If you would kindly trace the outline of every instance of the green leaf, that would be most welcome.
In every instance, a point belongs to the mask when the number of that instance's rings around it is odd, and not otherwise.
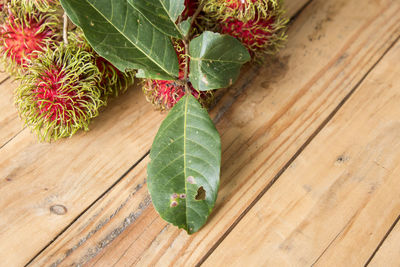
[[[124,71],[131,69],[138,69],[142,77],[158,79],[173,79],[178,76],[179,68],[178,59],[170,38],[166,35],[162,33],[156,28],[140,13],[135,9],[125,0],[61,0],[62,5],[72,22],[83,29],[86,38],[95,51],[115,65],[119,70]]]
[[[206,221],[216,201],[219,184],[221,157],[221,149],[220,136],[208,114],[191,94],[183,97],[172,109],[161,125],[153,144],[150,154],[151,161],[148,166],[148,186],[154,206],[157,211],[164,220],[184,229],[190,234],[199,230]]]
[[[129,4],[130,4],[139,12],[155,27],[165,34],[177,38],[182,38],[183,35],[179,28],[176,24],[177,18],[181,15],[185,8],[184,0],[128,0]]]
[[[228,87],[234,83],[238,77],[242,65],[251,59],[249,52],[247,50],[238,40],[231,36],[206,31],[198,37],[192,40],[189,47],[190,61],[190,80],[195,89],[203,91]]]
[[[191,25],[192,21],[192,19],[190,16],[189,18],[183,21],[179,24],[179,26],[181,30],[183,35],[186,36],[188,35]]]

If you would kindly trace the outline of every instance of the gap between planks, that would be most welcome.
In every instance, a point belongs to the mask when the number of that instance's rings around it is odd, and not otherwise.
[[[373,263],[373,261],[377,259],[376,254],[377,256],[377,253],[381,252],[382,245],[384,245],[390,235],[394,233],[393,231],[396,227],[399,228],[400,228],[400,214],[395,221],[389,229],[377,247],[371,256],[367,261],[365,265],[365,266],[369,266],[372,262],[372,265],[379,266],[384,266],[382,265],[377,265],[377,263]],[[400,257],[400,255],[397,255],[397,257]],[[400,264],[400,262],[399,259],[395,259],[398,260]],[[395,265],[390,265],[392,266],[394,266]],[[388,266],[390,266],[389,265],[385,265]],[[392,244],[395,245],[397,244]],[[397,231],[399,231],[398,229]]]

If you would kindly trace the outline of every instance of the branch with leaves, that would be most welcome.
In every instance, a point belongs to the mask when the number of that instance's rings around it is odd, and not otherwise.
[[[38,0],[32,1],[0,0],[2,10],[6,4],[10,14],[3,22],[1,40],[3,59],[13,61],[18,67],[22,86],[17,91],[17,105],[28,126],[35,130],[45,141],[73,135],[79,129],[87,130],[90,120],[97,116],[99,108],[106,104],[107,98],[119,91],[114,89],[132,84],[132,78],[144,79],[144,91],[148,99],[161,110],[169,110],[169,114],[162,123],[153,143],[150,154],[151,161],[148,166],[148,187],[155,208],[162,218],[192,234],[204,225],[216,202],[219,183],[221,160],[221,142],[219,134],[206,109],[214,90],[231,86],[237,80],[242,66],[249,61],[258,62],[265,54],[274,53],[282,44],[286,36],[284,30],[287,21],[284,17],[281,0],[60,0],[63,12],[57,0]],[[29,47],[19,46],[25,56],[17,62],[9,42],[14,36],[9,31],[19,29],[12,22],[15,17],[24,18],[23,30],[38,27],[37,22],[46,23],[36,32],[38,38],[44,33],[48,34],[32,53]],[[78,27],[72,32],[68,26],[69,20]],[[42,19],[29,19],[34,15]]]

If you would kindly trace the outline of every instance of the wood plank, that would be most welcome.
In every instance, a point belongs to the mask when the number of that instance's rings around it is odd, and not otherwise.
[[[13,79],[9,77],[7,73],[0,73],[0,127],[0,148],[4,146],[7,142],[23,129],[23,124],[18,115],[14,103],[14,98],[13,91],[17,85],[17,83],[13,81]]]
[[[398,221],[397,223],[375,255],[372,259],[368,266],[375,267],[380,267],[384,266],[387,267],[396,266],[400,266],[400,224]]]
[[[242,266],[246,265],[261,266],[363,266],[400,213],[400,196],[398,190],[400,186],[400,105],[400,64],[400,43],[398,41],[350,99],[249,212],[210,256],[203,266]]]
[[[0,150],[0,211],[0,239],[9,241],[0,243],[0,258],[5,259],[4,265],[12,266],[25,264],[53,239],[118,179],[147,151],[150,145],[150,141],[144,142],[150,136],[154,136],[159,123],[164,115],[154,112],[152,108],[145,100],[140,89],[136,88],[110,104],[106,112],[94,121],[90,132],[78,134],[73,138],[50,144],[38,143],[36,137],[26,130],[21,133]],[[12,253],[16,251],[21,253]]]
[[[81,133],[71,139],[67,139],[53,144],[38,144],[34,136],[30,134],[28,130],[23,131],[0,150],[0,193],[1,197],[0,202],[0,239],[9,241],[6,243],[0,243],[0,257],[5,265],[21,265],[26,263],[52,241],[61,232],[117,181],[123,176],[128,169],[141,159],[149,148],[161,121],[165,115],[154,112],[152,106],[145,101],[141,91],[137,88],[132,90],[127,94],[112,102],[105,112],[94,122],[89,133]],[[294,14],[297,10],[291,9],[290,14]],[[297,3],[291,6],[297,9]],[[25,194],[29,194],[29,198],[24,198]],[[303,0],[299,2],[304,4],[307,0]]]
[[[128,188],[145,180],[145,162],[134,169],[135,173],[130,174],[82,216],[62,235],[34,261],[34,265],[57,262],[67,265],[85,263],[95,256],[89,265],[103,266],[159,263],[164,265],[170,262],[180,265],[195,265],[237,219],[240,215],[307,140],[389,47],[400,33],[399,25],[398,4],[389,0],[364,3],[360,0],[346,1],[325,1],[319,0],[308,6],[291,27],[288,47],[279,55],[279,59],[265,64],[255,79],[243,79],[238,83],[239,88],[248,81],[248,87],[220,120],[217,127],[222,135],[223,151],[223,161],[221,187],[216,207],[207,225],[197,234],[190,236],[164,223],[157,215],[151,205],[144,209],[147,195],[132,197]],[[233,100],[238,96],[229,90],[224,99]],[[218,108],[213,115],[219,116]]]

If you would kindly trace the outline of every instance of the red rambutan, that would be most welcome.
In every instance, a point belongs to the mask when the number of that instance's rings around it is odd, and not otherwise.
[[[174,46],[178,57],[180,69],[179,74],[179,78],[177,81],[171,80],[156,80],[148,79],[144,81],[143,91],[148,101],[154,105],[157,110],[169,110],[186,94],[184,76],[184,71],[186,64],[186,59],[185,50],[183,44],[181,40],[174,40]],[[204,107],[208,107],[211,103],[213,99],[213,93],[210,91],[198,91],[188,82],[189,89],[192,94]]]
[[[261,59],[264,54],[273,54],[281,47],[286,37],[285,29],[288,21],[283,15],[284,11],[281,0],[208,0],[205,6],[204,10],[209,17],[216,19],[219,23],[221,33],[230,35],[238,39],[246,46],[254,58]]]
[[[3,22],[0,26],[0,53],[7,68],[12,73],[16,73],[23,72],[29,60],[38,56],[38,52],[42,52],[47,49],[48,45],[56,41],[59,37],[56,29],[59,23],[58,19],[55,15],[48,13],[43,13],[36,10],[33,12],[29,12],[19,5],[10,5],[5,10],[7,14]]]
[[[266,19],[255,19],[244,22],[232,17],[229,17],[220,23],[221,29],[221,33],[230,35],[238,39],[249,51],[253,57],[260,59],[265,54],[274,54],[281,48],[286,38],[286,34],[283,30],[285,27],[286,23],[279,20],[277,22],[275,17],[271,17]]]
[[[125,92],[128,88],[134,84],[135,72],[133,71],[128,71],[124,73],[120,71],[113,65],[105,59],[99,55],[95,54],[95,64],[98,68],[101,74],[101,80],[98,86],[103,90],[103,94],[106,98],[109,96],[118,96],[120,92]]]
[[[101,73],[94,63],[94,56],[86,51],[73,46],[66,47],[61,45],[53,50],[49,49],[39,57],[33,59],[29,69],[21,79],[21,84],[16,90],[16,104],[20,114],[25,120],[26,125],[38,134],[40,140],[52,141],[59,138],[72,136],[78,129],[88,130],[88,126],[91,120],[98,115],[99,108],[105,104],[102,100],[102,90],[97,86],[101,79]]]

